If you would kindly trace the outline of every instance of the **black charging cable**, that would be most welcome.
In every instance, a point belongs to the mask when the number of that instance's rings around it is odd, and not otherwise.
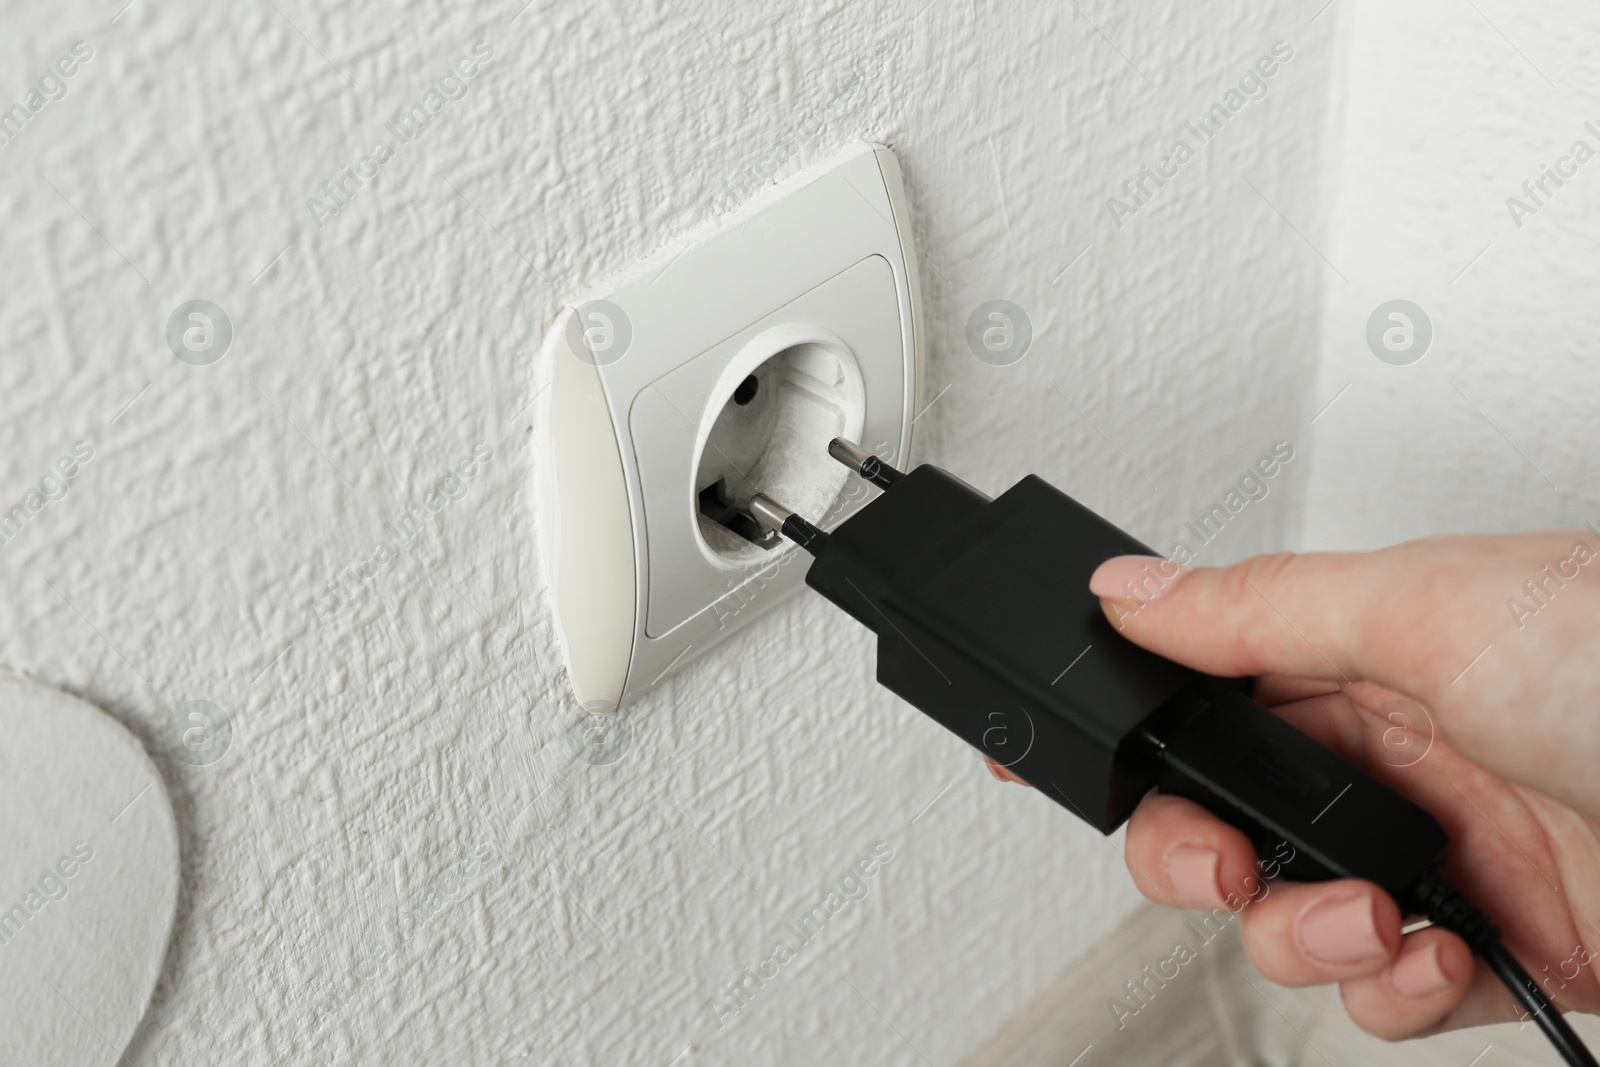
[[[1596,1060],[1500,939],[1500,930],[1441,873],[1449,837],[1431,815],[1250,699],[1247,680],[1208,677],[1135,645],[1113,628],[1088,588],[1089,577],[1104,559],[1125,554],[1153,555],[1147,547],[1034,475],[993,499],[930,464],[902,473],[848,441],[834,439],[829,454],[884,491],[828,533],[763,494],[751,499],[749,512],[814,556],[806,583],[877,634],[879,682],[1105,834],[1117,829],[1151,788],[1192,799],[1248,835],[1261,858],[1293,854],[1292,875],[1303,882],[1359,877],[1385,889],[1403,910],[1457,933],[1503,982],[1571,1065],[1597,1067]]]
[[[1543,994],[1532,977],[1501,941],[1499,929],[1435,868],[1424,877],[1412,893],[1412,906],[1416,913],[1426,915],[1433,923],[1458,934],[1509,990],[1545,1034],[1567,1063],[1588,1067],[1597,1063],[1589,1050],[1554,1006]]]

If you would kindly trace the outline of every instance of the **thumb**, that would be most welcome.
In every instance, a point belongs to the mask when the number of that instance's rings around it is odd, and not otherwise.
[[[1196,669],[1222,676],[1277,674],[1349,682],[1365,678],[1426,700],[1443,688],[1500,625],[1501,597],[1487,593],[1482,584],[1497,577],[1500,568],[1485,566],[1496,545],[1489,539],[1455,537],[1428,539],[1369,553],[1278,554],[1255,557],[1228,567],[1188,569],[1155,557],[1123,556],[1105,561],[1089,581],[1109,620],[1131,641]]]
[[[1600,751],[1591,711],[1596,684],[1592,619],[1600,615],[1600,586],[1582,580],[1576,568],[1600,557],[1588,531],[1552,530],[1517,534],[1431,537],[1367,553],[1284,554],[1255,557],[1229,567],[1186,569],[1156,557],[1116,556],[1098,567],[1089,582],[1110,622],[1133,642],[1198,670],[1220,676],[1272,675],[1333,681],[1360,703],[1371,696],[1353,682],[1366,680],[1419,701],[1436,713],[1453,749],[1491,771],[1554,795],[1586,812],[1600,812],[1592,769]],[[1517,595],[1541,604],[1538,626],[1523,630],[1527,608]]]

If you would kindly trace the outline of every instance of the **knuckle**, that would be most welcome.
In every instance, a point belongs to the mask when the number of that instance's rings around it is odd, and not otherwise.
[[[1233,623],[1235,644],[1248,664],[1269,662],[1280,645],[1285,624],[1273,606],[1274,591],[1299,557],[1294,553],[1285,552],[1254,557],[1228,569],[1223,578],[1223,602],[1236,605]]]

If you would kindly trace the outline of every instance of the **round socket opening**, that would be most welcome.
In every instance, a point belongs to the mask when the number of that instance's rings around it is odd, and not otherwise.
[[[701,446],[695,481],[698,528],[704,545],[714,562],[738,568],[761,561],[782,542],[780,535],[762,526],[748,511],[749,499],[759,491],[813,521],[820,521],[843,489],[849,472],[827,455],[827,443],[835,436],[856,437],[864,418],[864,392],[858,366],[842,347],[810,341],[785,346],[746,373],[730,374],[713,400],[718,412]]]

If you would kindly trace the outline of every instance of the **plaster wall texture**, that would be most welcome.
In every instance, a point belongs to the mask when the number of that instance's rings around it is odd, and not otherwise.
[[[1317,405],[1335,401],[1317,421],[1305,537],[1315,547],[1366,548],[1445,530],[1515,530],[1600,521],[1600,457],[1592,422],[1600,385],[1593,369],[1593,339],[1600,322],[1594,242],[1600,235],[1600,163],[1573,159],[1575,141],[1600,153],[1600,80],[1588,59],[1600,38],[1600,11],[1580,5],[1554,8],[1488,3],[1460,5],[1428,0],[1400,5],[1355,4],[1337,204],[1325,251],[1338,270],[1329,272]],[[1409,366],[1388,366],[1373,357],[1364,338],[1368,317],[1381,303],[1398,298],[1413,301],[1431,318],[1435,338],[1425,356]],[[1558,170],[1569,176],[1530,193],[1523,188]]]
[[[600,767],[579,760],[536,553],[529,422],[538,338],[566,295],[646,255],[661,256],[771,183],[862,137],[893,145],[907,172],[927,301],[929,346],[919,452],[992,492],[1035,470],[1166,552],[1281,439],[1297,455],[1199,556],[1213,562],[1292,543],[1308,488],[1312,374],[1323,296],[1320,258],[1344,10],[1284,0],[1113,4],[656,2],[170,3],[11,2],[0,35],[0,98],[21,100],[79,40],[93,52],[0,151],[0,502],[21,501],[79,440],[94,454],[0,549],[0,664],[92,699],[130,726],[153,753],[172,792],[184,853],[179,918],[153,1005],[127,1056],[133,1064],[452,1063],[753,1064],[958,1062],[1137,905],[1118,849],[1029,792],[991,783],[973,754],[871,683],[871,650],[821,601],[795,600],[665,684],[630,711],[620,759]],[[735,1013],[727,989],[874,850],[893,859]],[[1031,352],[1008,368],[980,363],[961,339],[972,308],[997,297],[1024,307],[1037,334]],[[209,367],[178,362],[163,335],[174,307],[198,297],[221,305],[235,326],[230,350]],[[181,703],[213,701],[232,729],[226,756],[200,767],[183,760]],[[1281,41],[1294,52],[1206,145],[1190,129]],[[1185,138],[1194,155],[1134,213],[1113,212],[1107,201]],[[443,106],[406,142],[385,125],[436,88]],[[362,166],[377,172],[332,212],[323,184]]]

